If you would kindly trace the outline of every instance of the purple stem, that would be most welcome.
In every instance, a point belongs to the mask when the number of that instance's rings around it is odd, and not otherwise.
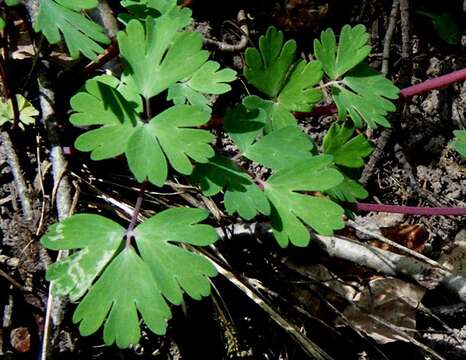
[[[466,68],[452,72],[451,73],[427,80],[418,84],[413,85],[403,89],[400,92],[400,99],[407,99],[413,97],[413,96],[422,94],[435,89],[439,89],[445,87],[454,83],[466,80]]]
[[[138,217],[140,213],[143,200],[146,186],[147,186],[147,180],[142,183],[135,206],[130,222],[125,234],[125,248],[127,248],[131,246],[131,241],[134,235],[133,231],[137,223]]]
[[[438,216],[466,216],[466,207],[451,207],[453,208],[445,207],[422,207],[406,206],[392,205],[378,204],[360,203],[356,203],[354,208],[358,211],[371,212],[381,212],[394,213],[415,215]]]

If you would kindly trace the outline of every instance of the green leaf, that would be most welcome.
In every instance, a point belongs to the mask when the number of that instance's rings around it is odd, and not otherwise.
[[[325,191],[334,187],[343,181],[343,176],[335,169],[331,168],[332,160],[331,156],[322,155],[307,159],[290,167],[279,170],[267,181],[264,188],[266,195],[273,206],[271,218],[273,233],[280,246],[286,247],[290,241],[297,246],[306,246],[310,240],[310,233],[303,223],[307,224],[316,231],[324,235],[331,235],[335,229],[340,229],[344,227],[342,216],[344,211],[339,205],[326,198],[303,194],[303,192]]]
[[[175,104],[179,105],[189,103],[196,106],[200,106],[205,109],[210,110],[211,101],[204,95],[217,95],[225,93],[231,90],[231,86],[227,83],[236,80],[236,72],[231,69],[225,69],[219,70],[220,64],[214,61],[208,61],[203,65],[193,74],[191,78],[181,83],[177,83],[170,86],[167,98],[169,100],[173,100]]]
[[[5,28],[6,24],[3,18],[0,17],[0,31],[1,31]]]
[[[270,100],[265,100],[257,96],[248,96],[243,99],[243,103],[246,108],[250,110],[260,109],[264,111],[267,115],[267,120],[266,125],[264,129],[266,133],[285,127],[292,126],[296,126],[296,119],[293,114],[289,111],[281,104]]]
[[[362,185],[358,182],[345,176],[343,181],[341,183],[330,189],[325,191],[330,197],[338,201],[343,202],[357,202],[358,200],[367,198],[369,195]]]
[[[254,108],[250,110],[240,103],[234,107],[227,109],[224,119],[224,128],[230,137],[238,147],[241,152],[245,152],[262,132],[265,125],[267,116],[264,110],[260,108]]]
[[[362,127],[364,120],[370,128],[376,128],[378,124],[390,128],[390,124],[385,117],[388,113],[396,110],[395,105],[390,101],[398,98],[399,90],[390,80],[386,79],[383,75],[364,64],[360,64],[355,68],[339,83],[332,86],[332,96],[336,104],[340,119],[345,118],[348,113],[356,127]]]
[[[434,13],[426,11],[416,11],[416,13],[423,15],[427,17],[431,20],[435,30],[438,34],[442,40],[451,45],[455,45],[460,43],[461,37],[461,31],[459,26],[457,22],[452,15],[447,12],[443,12],[439,14]]]
[[[15,6],[21,3],[21,0],[5,0],[5,4],[8,6]]]
[[[206,61],[208,57],[208,51],[202,50],[202,38],[199,33],[178,32],[188,24],[186,16],[179,10],[168,12],[156,19],[149,17],[143,22],[136,20],[130,20],[124,32],[118,33],[118,42],[121,56],[127,62],[140,94],[147,99],[152,97],[167,89],[175,83],[193,75]]]
[[[80,13],[80,11],[93,8],[97,6],[98,0],[83,0],[79,1],[71,0],[41,0],[38,15],[34,24],[34,30],[37,32],[42,32],[49,42],[53,44],[60,42],[63,36],[70,53],[73,58],[78,58],[80,52],[86,57],[93,60],[104,50],[100,44],[109,44],[110,42],[101,26],[88,19]]]
[[[284,37],[282,32],[273,27],[269,27],[266,33],[259,38],[259,50],[252,48],[248,48],[245,53],[245,65],[244,74],[249,83],[253,85],[263,93],[273,98],[278,95],[284,84],[290,67],[294,62],[296,54],[296,41],[290,40],[284,43]]]
[[[212,264],[204,257],[184,249],[178,245],[206,246],[215,242],[219,236],[211,225],[198,224],[209,216],[206,211],[197,209],[175,208],[161,212],[137,226],[131,234],[125,234],[125,230],[118,224],[99,215],[83,214],[75,215],[51,227],[41,240],[43,245],[52,250],[74,249],[79,250],[69,257],[50,266],[47,273],[47,278],[52,281],[52,288],[55,294],[62,295],[68,294],[73,301],[85,295],[74,314],[73,321],[80,324],[80,332],[84,336],[94,333],[104,324],[104,340],[107,345],[115,343],[121,348],[137,344],[140,338],[139,314],[152,332],[161,335],[165,334],[168,320],[172,315],[165,299],[175,304],[180,304],[183,298],[183,291],[196,300],[210,293],[209,277],[216,276],[216,271]],[[122,248],[124,235],[131,236],[137,247],[137,252],[132,245]]]
[[[17,94],[16,97],[18,106],[19,114],[19,119],[21,123],[18,125],[22,128],[24,127],[21,125],[29,125],[35,123],[35,117],[39,115],[39,113],[29,101],[21,95]],[[8,100],[0,97],[0,127],[7,122],[13,122],[14,118],[14,114],[12,102]]]
[[[204,111],[211,112],[211,100],[206,96],[194,90],[186,83],[177,83],[170,86],[168,90],[167,99],[172,101],[176,105],[183,105],[188,104],[202,108]]]
[[[234,162],[220,155],[216,155],[215,157],[211,158],[207,164],[200,164],[196,166],[192,176],[192,180],[200,185],[205,196],[212,196],[217,194],[224,189],[225,191],[224,202],[227,212],[232,216],[236,211],[244,220],[252,220],[259,212],[267,216],[270,212],[270,205],[265,195],[251,179],[248,175],[243,172]]]
[[[334,123],[325,136],[323,142],[323,147],[324,153],[332,155],[336,164],[351,168],[358,168],[364,166],[364,162],[363,158],[371,154],[373,149],[371,145],[364,136],[362,133],[352,138],[354,132],[354,128]]]
[[[278,103],[290,112],[292,111],[309,112],[312,108],[312,106],[320,101],[322,97],[322,92],[318,89],[313,88],[313,86],[319,83],[323,75],[321,63],[319,61],[307,62],[301,59],[294,67],[278,97]]]
[[[134,96],[130,85],[111,76],[106,75],[96,77],[86,82],[84,89],[71,99],[71,106],[75,112],[70,118],[71,123],[76,126],[102,125],[103,126],[89,131],[79,136],[75,143],[76,148],[81,151],[91,151],[91,159],[96,160],[108,159],[124,153],[130,136],[136,129],[137,125],[142,123],[139,117],[139,113],[142,109],[142,101],[138,95]]]
[[[69,120],[76,126],[103,125],[79,136],[75,143],[76,148],[81,151],[91,151],[91,159],[100,160],[114,157],[122,154],[126,154],[129,166],[137,180],[141,182],[148,178],[150,182],[158,186],[164,185],[168,172],[166,157],[174,169],[183,174],[190,174],[193,167],[189,158],[199,162],[205,162],[215,154],[209,143],[215,138],[207,131],[195,128],[208,122],[210,116],[208,112],[196,107],[185,105],[174,106],[157,115],[148,123],[143,123],[139,116],[142,109],[141,99],[134,87],[131,77],[124,77],[121,81],[108,75],[94,78],[86,82],[85,89],[71,99],[71,104],[75,112]]]
[[[174,304],[181,304],[183,291],[194,299],[199,300],[210,293],[210,287],[209,278],[217,274],[212,264],[204,257],[186,250],[175,244],[188,244],[196,246],[207,246],[212,244],[219,238],[213,226],[198,223],[208,217],[208,212],[200,209],[180,208],[173,208],[164,211],[152,217],[136,227],[134,231],[137,245],[143,259],[148,265],[157,284],[165,298]]]
[[[202,110],[195,107],[186,106],[175,106],[166,110],[154,118],[149,125],[151,132],[156,136],[168,159],[173,168],[182,174],[189,175],[192,171],[192,165],[189,161],[188,156],[197,162],[206,163],[210,157],[214,156],[214,152],[210,144],[215,138],[212,134],[207,131],[190,127],[197,127],[208,122],[210,115]]]
[[[317,39],[314,40],[314,50],[316,58],[321,61],[325,73],[334,81],[363,61],[367,57],[372,48],[368,45],[369,36],[364,25],[359,25],[352,27],[349,25],[344,25],[341,31],[337,48],[335,35],[332,29],[329,28],[321,33],[320,41]]]
[[[225,69],[219,70],[220,64],[214,61],[208,61],[197,70],[192,76],[188,83],[191,88],[199,92],[207,94],[217,94],[217,95],[225,93],[231,90],[231,86],[227,83],[236,80],[236,72],[231,69]]]
[[[464,157],[466,157],[466,130],[458,130],[454,131],[455,138],[451,145],[454,149]]]
[[[171,316],[170,310],[162,296],[155,280],[152,276],[150,266],[138,256],[133,248],[129,247],[121,252],[108,266],[98,280],[80,303],[73,316],[73,323],[80,323],[79,328],[82,336],[88,336],[97,331],[105,321],[103,337],[106,345],[110,346],[115,342],[118,347],[123,348],[138,344],[140,337],[139,313],[151,331],[159,335],[164,335],[166,331],[167,321]]]
[[[95,279],[114,256],[124,236],[124,229],[116,223],[100,215],[86,214],[78,214],[51,226],[41,240],[42,245],[49,249],[56,250],[79,250],[66,258],[49,266],[47,273],[47,280],[53,281],[53,293],[59,296],[68,295],[73,302],[83,296],[88,290]]]
[[[295,125],[275,130],[267,135],[248,148],[243,154],[247,158],[274,170],[278,170],[285,167],[290,167],[294,164],[312,156],[310,152],[313,149],[314,145],[310,137],[304,133]]]

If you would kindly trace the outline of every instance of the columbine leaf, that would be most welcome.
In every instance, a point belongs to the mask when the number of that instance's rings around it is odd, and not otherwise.
[[[188,104],[202,108],[204,111],[211,112],[211,100],[206,96],[192,89],[188,84],[184,83],[175,83],[168,89],[167,100],[171,100],[176,105],[183,105]]]
[[[188,103],[195,106],[201,106],[203,109],[210,110],[211,101],[205,95],[217,95],[225,93],[231,90],[231,86],[227,83],[236,80],[236,72],[231,69],[225,69],[219,70],[220,64],[214,61],[208,61],[193,74],[191,78],[181,83],[177,83],[170,86],[167,98],[169,100],[173,100],[175,104],[179,105]]]
[[[223,188],[225,191],[224,202],[227,212],[232,216],[236,211],[243,219],[250,220],[260,213],[268,215],[270,211],[270,206],[268,201],[264,194],[252,180],[249,176],[242,171],[234,162],[220,155],[216,155],[215,157],[211,158],[207,164],[201,164],[197,165],[191,179],[200,185],[205,196],[212,196],[218,194]]]
[[[122,241],[124,230],[120,225],[100,215],[86,214],[78,214],[51,226],[46,235],[42,236],[41,243],[49,249],[55,250],[74,249],[79,250],[63,260],[49,266],[47,273],[47,280],[53,281],[53,292],[60,296],[68,295],[72,301],[79,299],[90,287],[92,283],[98,275],[111,260]]]
[[[197,224],[208,217],[208,212],[200,209],[180,208],[173,208],[164,211],[152,217],[135,228],[134,232],[137,245],[142,257],[151,269],[154,278],[163,295],[174,304],[181,304],[183,291],[193,298],[198,300],[203,296],[207,296],[210,291],[209,277],[216,276],[216,271],[212,264],[205,258],[175,245],[178,244],[188,244],[198,246],[206,246],[214,243],[219,237],[211,225]]]
[[[266,182],[264,190],[268,198],[273,205],[271,218],[274,235],[280,245],[285,248],[290,241],[297,246],[305,246],[309,243],[310,235],[303,222],[318,232],[325,235],[331,235],[333,230],[345,227],[342,218],[343,210],[340,206],[328,199],[304,194],[299,192],[324,191],[336,186],[343,180],[343,176],[335,169],[331,168],[332,156],[316,156],[278,171]]]
[[[98,0],[83,0],[79,1],[71,0],[41,0],[38,15],[34,24],[35,31],[41,31],[50,43],[55,44],[61,41],[61,33],[73,58],[77,58],[80,53],[92,60],[104,50],[100,44],[107,44],[110,42],[104,33],[104,29],[99,25],[89,20],[80,13],[81,10],[94,8],[98,5]]]
[[[348,113],[356,127],[361,127],[365,121],[370,128],[376,128],[378,124],[390,128],[390,124],[385,117],[388,113],[396,110],[395,106],[389,99],[393,100],[397,98],[400,90],[381,74],[364,64],[360,64],[355,68],[345,77],[341,83],[332,86],[332,96],[336,104],[338,110],[338,114],[341,119],[345,118],[346,114]]]
[[[104,340],[107,345],[112,345],[115,341],[118,347],[123,348],[138,344],[140,337],[139,312],[151,331],[160,335],[164,335],[166,331],[167,321],[171,316],[170,309],[161,295],[156,282],[151,273],[150,267],[138,256],[133,248],[129,247],[121,252],[109,265],[99,279],[80,303],[73,316],[73,323],[80,323],[79,327],[81,335],[87,336],[97,331],[104,324]]]
[[[441,39],[451,45],[455,45],[459,43],[461,39],[461,30],[457,22],[454,17],[450,13],[446,12],[438,13],[434,13],[426,11],[416,11],[416,13],[423,15],[427,17],[431,20],[435,30],[437,32]]]
[[[309,112],[314,104],[318,103],[322,97],[322,92],[318,89],[313,88],[313,86],[319,83],[323,75],[321,62],[315,61],[307,63],[303,59],[296,64],[286,82],[278,97],[278,103],[282,105],[286,110],[292,111]]]
[[[181,248],[176,244],[188,244],[198,246],[206,246],[215,242],[218,236],[214,228],[208,225],[197,224],[208,216],[206,210],[179,208],[166,210],[152,217],[136,227],[130,235],[136,244],[138,252],[131,246],[126,246],[117,254],[122,245],[125,231],[120,225],[99,215],[83,214],[75,215],[51,227],[41,240],[43,245],[52,250],[80,249],[69,257],[50,266],[47,273],[47,279],[53,281],[52,286],[54,292],[59,295],[68,294],[73,301],[86,294],[74,313],[73,321],[80,324],[80,332],[84,336],[94,333],[104,324],[104,340],[107,345],[115,343],[122,348],[137,344],[140,338],[139,313],[153,333],[164,335],[171,313],[164,297],[174,304],[181,304],[184,292],[196,300],[210,293],[209,277],[217,275],[214,266],[204,257]]]
[[[313,149],[314,145],[310,137],[304,133],[295,125],[275,130],[267,135],[248,148],[243,154],[247,158],[274,170],[278,170],[285,167],[290,167],[294,164],[301,161],[306,158],[311,157],[310,151]]]
[[[178,32],[188,24],[186,17],[179,8],[174,9],[155,19],[149,16],[144,22],[137,20],[130,20],[124,32],[118,33],[118,42],[121,55],[128,64],[133,77],[141,95],[146,98],[150,98],[169,88],[173,84],[186,78],[193,74],[205,63],[209,52],[202,50],[202,38],[199,33]]]
[[[219,70],[220,64],[214,61],[208,61],[192,75],[191,79],[188,81],[188,85],[193,89],[199,92],[209,94],[222,94],[231,90],[231,86],[227,83],[236,80],[236,72],[231,69],[225,69]]]
[[[451,145],[454,149],[464,157],[466,157],[466,130],[458,130],[454,131],[455,138]]]
[[[285,127],[292,126],[296,126],[296,119],[293,114],[289,111],[282,105],[278,103],[271,100],[265,100],[257,96],[251,95],[253,96],[247,96],[243,101],[244,106],[250,110],[259,109],[263,110],[267,115],[267,121],[266,125],[264,129],[266,133]]]
[[[358,200],[367,198],[369,194],[368,193],[361,184],[356,181],[345,176],[342,182],[336,186],[324,192],[337,201],[346,202],[357,202]]]
[[[352,138],[354,132],[354,128],[334,123],[325,136],[323,142],[323,147],[324,153],[332,155],[336,164],[352,168],[358,168],[363,166],[364,162],[363,158],[371,154],[373,148],[362,133]]]
[[[135,131],[138,124],[142,124],[138,114],[142,108],[141,98],[128,90],[128,85],[111,76],[105,75],[87,81],[83,91],[74,96],[71,100],[71,105],[75,113],[70,117],[70,121],[76,126],[102,125],[102,127],[91,130],[79,136],[75,143],[76,148],[81,151],[91,151],[91,158],[95,161],[114,157],[125,152],[129,137]]]
[[[209,113],[199,108],[186,105],[178,105],[166,110],[141,127],[130,136],[126,154],[130,168],[139,181],[143,181],[146,177],[153,183],[160,186],[165,182],[167,173],[167,164],[165,156],[175,170],[183,174],[188,175],[192,173],[193,167],[189,159],[190,158],[198,162],[204,163],[215,154],[209,143],[213,141],[214,136],[207,131],[193,128],[205,124],[209,119]]]
[[[21,95],[17,94],[16,97],[20,116],[19,117],[20,122],[19,126],[23,128],[22,124],[27,125],[34,124],[35,122],[34,116],[35,117],[39,115],[39,113],[29,101]],[[13,122],[14,118],[14,114],[13,107],[11,101],[1,98],[0,99],[0,127],[7,122]]]
[[[308,62],[301,60],[295,64],[296,50],[296,43],[290,40],[283,44],[283,32],[277,31],[274,27],[270,27],[265,35],[259,39],[259,50],[252,48],[246,50],[245,76],[249,82],[262,92],[271,97],[271,100],[266,100],[256,96],[248,96],[242,103],[249,109],[259,108],[265,110],[269,119],[265,128],[266,132],[293,125],[297,122],[292,112],[297,111],[307,112],[311,110],[313,106],[321,100],[322,94],[319,89],[313,88],[322,78],[323,74],[322,67],[319,61]]]
[[[0,31],[1,31],[5,28],[6,24],[3,18],[0,17]]]
[[[267,116],[265,111],[260,108],[254,108],[251,110],[247,109],[244,105],[239,104],[234,107],[227,109],[224,119],[224,126],[225,130],[237,146],[241,152],[246,151],[249,147],[262,132],[265,125]]]
[[[259,38],[259,50],[252,48],[248,48],[245,53],[245,67],[244,74],[249,83],[253,85],[263,93],[273,98],[277,96],[284,84],[290,67],[294,62],[296,54],[296,42],[292,39],[284,43],[284,37],[282,32],[273,27],[269,27],[266,33]]]
[[[360,63],[367,57],[372,48],[368,45],[369,35],[363,25],[359,25],[352,27],[346,24],[341,31],[337,48],[335,35],[332,29],[328,29],[322,32],[320,40],[315,39],[314,44],[314,50],[316,58],[321,61],[325,73],[333,80],[335,80]]]

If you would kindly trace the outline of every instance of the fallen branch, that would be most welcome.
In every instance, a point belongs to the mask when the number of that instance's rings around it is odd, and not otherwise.
[[[330,256],[349,261],[361,266],[367,267],[385,275],[409,277],[422,286],[432,290],[440,283],[451,292],[456,295],[461,301],[466,302],[466,278],[452,274],[451,272],[440,269],[408,256],[396,254],[386,250],[379,249],[363,243],[335,236],[324,236],[313,233],[314,243],[318,246]],[[270,228],[269,224],[254,223],[252,224],[236,224],[228,226],[225,230],[218,228],[217,231],[223,239],[241,235],[258,236],[270,236]]]

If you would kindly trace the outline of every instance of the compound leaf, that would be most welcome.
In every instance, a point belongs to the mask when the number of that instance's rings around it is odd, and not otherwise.
[[[335,80],[360,63],[367,57],[372,48],[368,45],[369,36],[364,25],[359,24],[354,27],[346,25],[342,28],[337,46],[335,35],[332,29],[328,29],[322,32],[320,40],[314,39],[314,50],[316,58],[321,61],[325,73],[333,80]]]
[[[175,244],[188,244],[198,246],[206,246],[214,243],[219,238],[214,228],[209,225],[197,224],[208,217],[208,212],[200,209],[184,208],[173,208],[164,211],[152,217],[136,227],[134,231],[137,245],[143,259],[151,269],[152,274],[164,297],[174,304],[181,304],[183,291],[194,299],[198,300],[210,293],[209,277],[217,275],[214,267],[207,259],[202,256],[186,250]]]
[[[292,111],[309,112],[312,108],[312,106],[320,101],[322,97],[322,92],[318,89],[312,87],[320,82],[323,75],[322,66],[319,61],[313,61],[308,63],[302,59],[294,67],[278,97],[278,103],[288,110]]]
[[[61,41],[61,33],[73,58],[78,58],[80,52],[89,59],[93,60],[104,50],[100,44],[108,44],[110,41],[105,34],[103,28],[99,25],[88,19],[80,13],[81,10],[95,8],[99,2],[96,0],[84,0],[80,1],[70,0],[41,0],[38,15],[34,24],[34,28],[36,32],[41,31],[50,43],[55,44]]]
[[[23,128],[23,125],[29,125],[35,123],[35,117],[39,115],[39,113],[29,101],[21,95],[17,94],[16,97],[18,106],[19,114],[19,119],[21,123],[19,126]],[[0,126],[8,122],[13,122],[14,116],[13,106],[10,100],[0,98]]]
[[[156,138],[172,167],[177,171],[183,174],[188,175],[192,173],[193,167],[189,159],[190,158],[198,162],[205,163],[215,154],[210,144],[214,140],[214,136],[207,131],[195,128],[208,122],[210,114],[199,108],[187,105],[176,105],[166,110],[152,119],[147,126],[147,130]],[[145,155],[149,157],[153,154],[148,152]]]
[[[163,211],[140,224],[129,234],[118,224],[99,215],[85,214],[78,214],[52,226],[42,238],[41,243],[48,248],[55,250],[74,249],[79,250],[69,257],[50,266],[47,272],[47,279],[53,281],[52,288],[57,295],[69,295],[73,301],[85,295],[74,314],[73,321],[80,324],[80,332],[84,336],[94,333],[104,324],[104,341],[108,346],[115,342],[121,348],[137,344],[140,338],[139,313],[151,331],[160,335],[164,335],[171,313],[165,298],[176,305],[181,303],[184,291],[195,300],[208,295],[210,290],[209,277],[216,276],[216,270],[208,260],[177,245],[188,244],[198,246],[207,246],[216,241],[218,236],[214,228],[209,225],[197,224],[208,217],[207,211],[197,209],[177,208]],[[138,252],[130,245],[126,245],[120,252],[125,235],[129,236],[136,244]]]
[[[398,96],[399,90],[390,80],[386,79],[383,75],[364,64],[360,64],[355,68],[343,79],[342,83],[332,86],[332,96],[337,106],[339,118],[343,119],[348,113],[356,127],[361,127],[364,120],[370,128],[376,128],[378,124],[390,128],[390,124],[385,117],[388,113],[396,110],[395,105],[388,99],[395,100]]]
[[[249,83],[253,85],[263,93],[273,98],[277,95],[285,82],[290,67],[293,63],[295,59],[297,46],[295,40],[289,40],[284,43],[284,35],[274,27],[269,27],[266,33],[259,38],[259,50],[255,48],[248,48],[245,53],[245,67],[244,74]]]
[[[73,323],[80,323],[79,327],[81,335],[86,336],[95,332],[104,324],[104,340],[107,345],[111,345],[115,342],[119,348],[126,348],[139,342],[140,337],[139,312],[150,330],[159,335],[164,335],[166,331],[167,321],[171,316],[170,309],[161,295],[160,290],[151,273],[150,267],[138,256],[133,248],[129,247],[123,250],[108,266],[98,280],[80,303],[73,316]]]
[[[78,214],[51,226],[47,233],[41,239],[41,244],[51,250],[76,249],[80,250],[66,258],[49,266],[47,273],[47,280],[53,281],[52,289],[55,294],[61,296],[68,295],[72,301],[79,299],[90,287],[93,281],[111,260],[121,243],[124,233],[124,229],[116,223],[100,215],[86,214]]]
[[[211,158],[207,164],[200,164],[196,166],[192,176],[193,181],[200,185],[205,196],[212,196],[218,194],[223,188],[225,191],[224,202],[227,212],[232,216],[236,211],[243,219],[250,220],[260,213],[268,215],[270,211],[270,206],[268,201],[264,194],[252,180],[249,176],[242,171],[234,162],[220,155],[216,155],[215,157]]]
[[[342,218],[343,210],[340,206],[327,198],[307,195],[301,192],[324,191],[336,186],[343,181],[343,176],[335,169],[331,168],[332,160],[331,156],[322,155],[306,159],[290,167],[284,168],[278,171],[266,182],[264,190],[269,200],[273,206],[272,210],[271,221],[274,235],[280,246],[286,247],[290,241],[297,246],[305,246],[309,243],[310,237],[308,229],[304,226],[303,222],[319,233],[326,235],[331,235],[335,229],[340,229],[345,226]]]
[[[466,157],[466,130],[455,130],[454,132],[455,138],[451,145],[454,149],[464,157]]]
[[[220,64],[214,61],[208,61],[203,65],[193,74],[191,78],[180,83],[177,83],[170,86],[167,98],[169,100],[173,100],[175,104],[179,105],[189,103],[196,106],[200,106],[205,109],[210,110],[211,101],[205,95],[217,95],[225,93],[231,90],[231,86],[227,83],[236,80],[236,72],[231,69],[225,69],[219,70]]]
[[[351,168],[358,168],[363,166],[364,162],[363,158],[371,154],[373,148],[362,133],[352,138],[354,132],[354,128],[334,123],[325,136],[323,142],[323,147],[324,153],[332,155],[336,164]]]
[[[129,22],[124,32],[118,33],[118,42],[121,55],[128,65],[141,95],[148,99],[167,89],[172,85],[194,74],[206,61],[208,57],[208,52],[202,49],[202,38],[200,34],[179,31],[188,24],[186,16],[178,7],[157,18],[147,17],[145,21],[141,21],[134,19]]]
[[[135,131],[138,124],[142,124],[138,114],[142,107],[141,98],[136,94],[136,98],[131,90],[131,86],[109,75],[96,77],[86,82],[84,89],[71,99],[71,105],[75,113],[71,115],[70,122],[77,126],[103,125],[101,127],[89,131],[79,136],[75,143],[76,148],[81,151],[91,151],[91,158],[95,161],[114,157],[125,152],[129,137]]]
[[[274,170],[278,170],[285,167],[291,166],[296,163],[301,161],[306,158],[311,156],[310,151],[313,149],[314,145],[310,137],[304,133],[295,125],[278,129],[268,134],[249,147],[243,154],[247,158]]]

